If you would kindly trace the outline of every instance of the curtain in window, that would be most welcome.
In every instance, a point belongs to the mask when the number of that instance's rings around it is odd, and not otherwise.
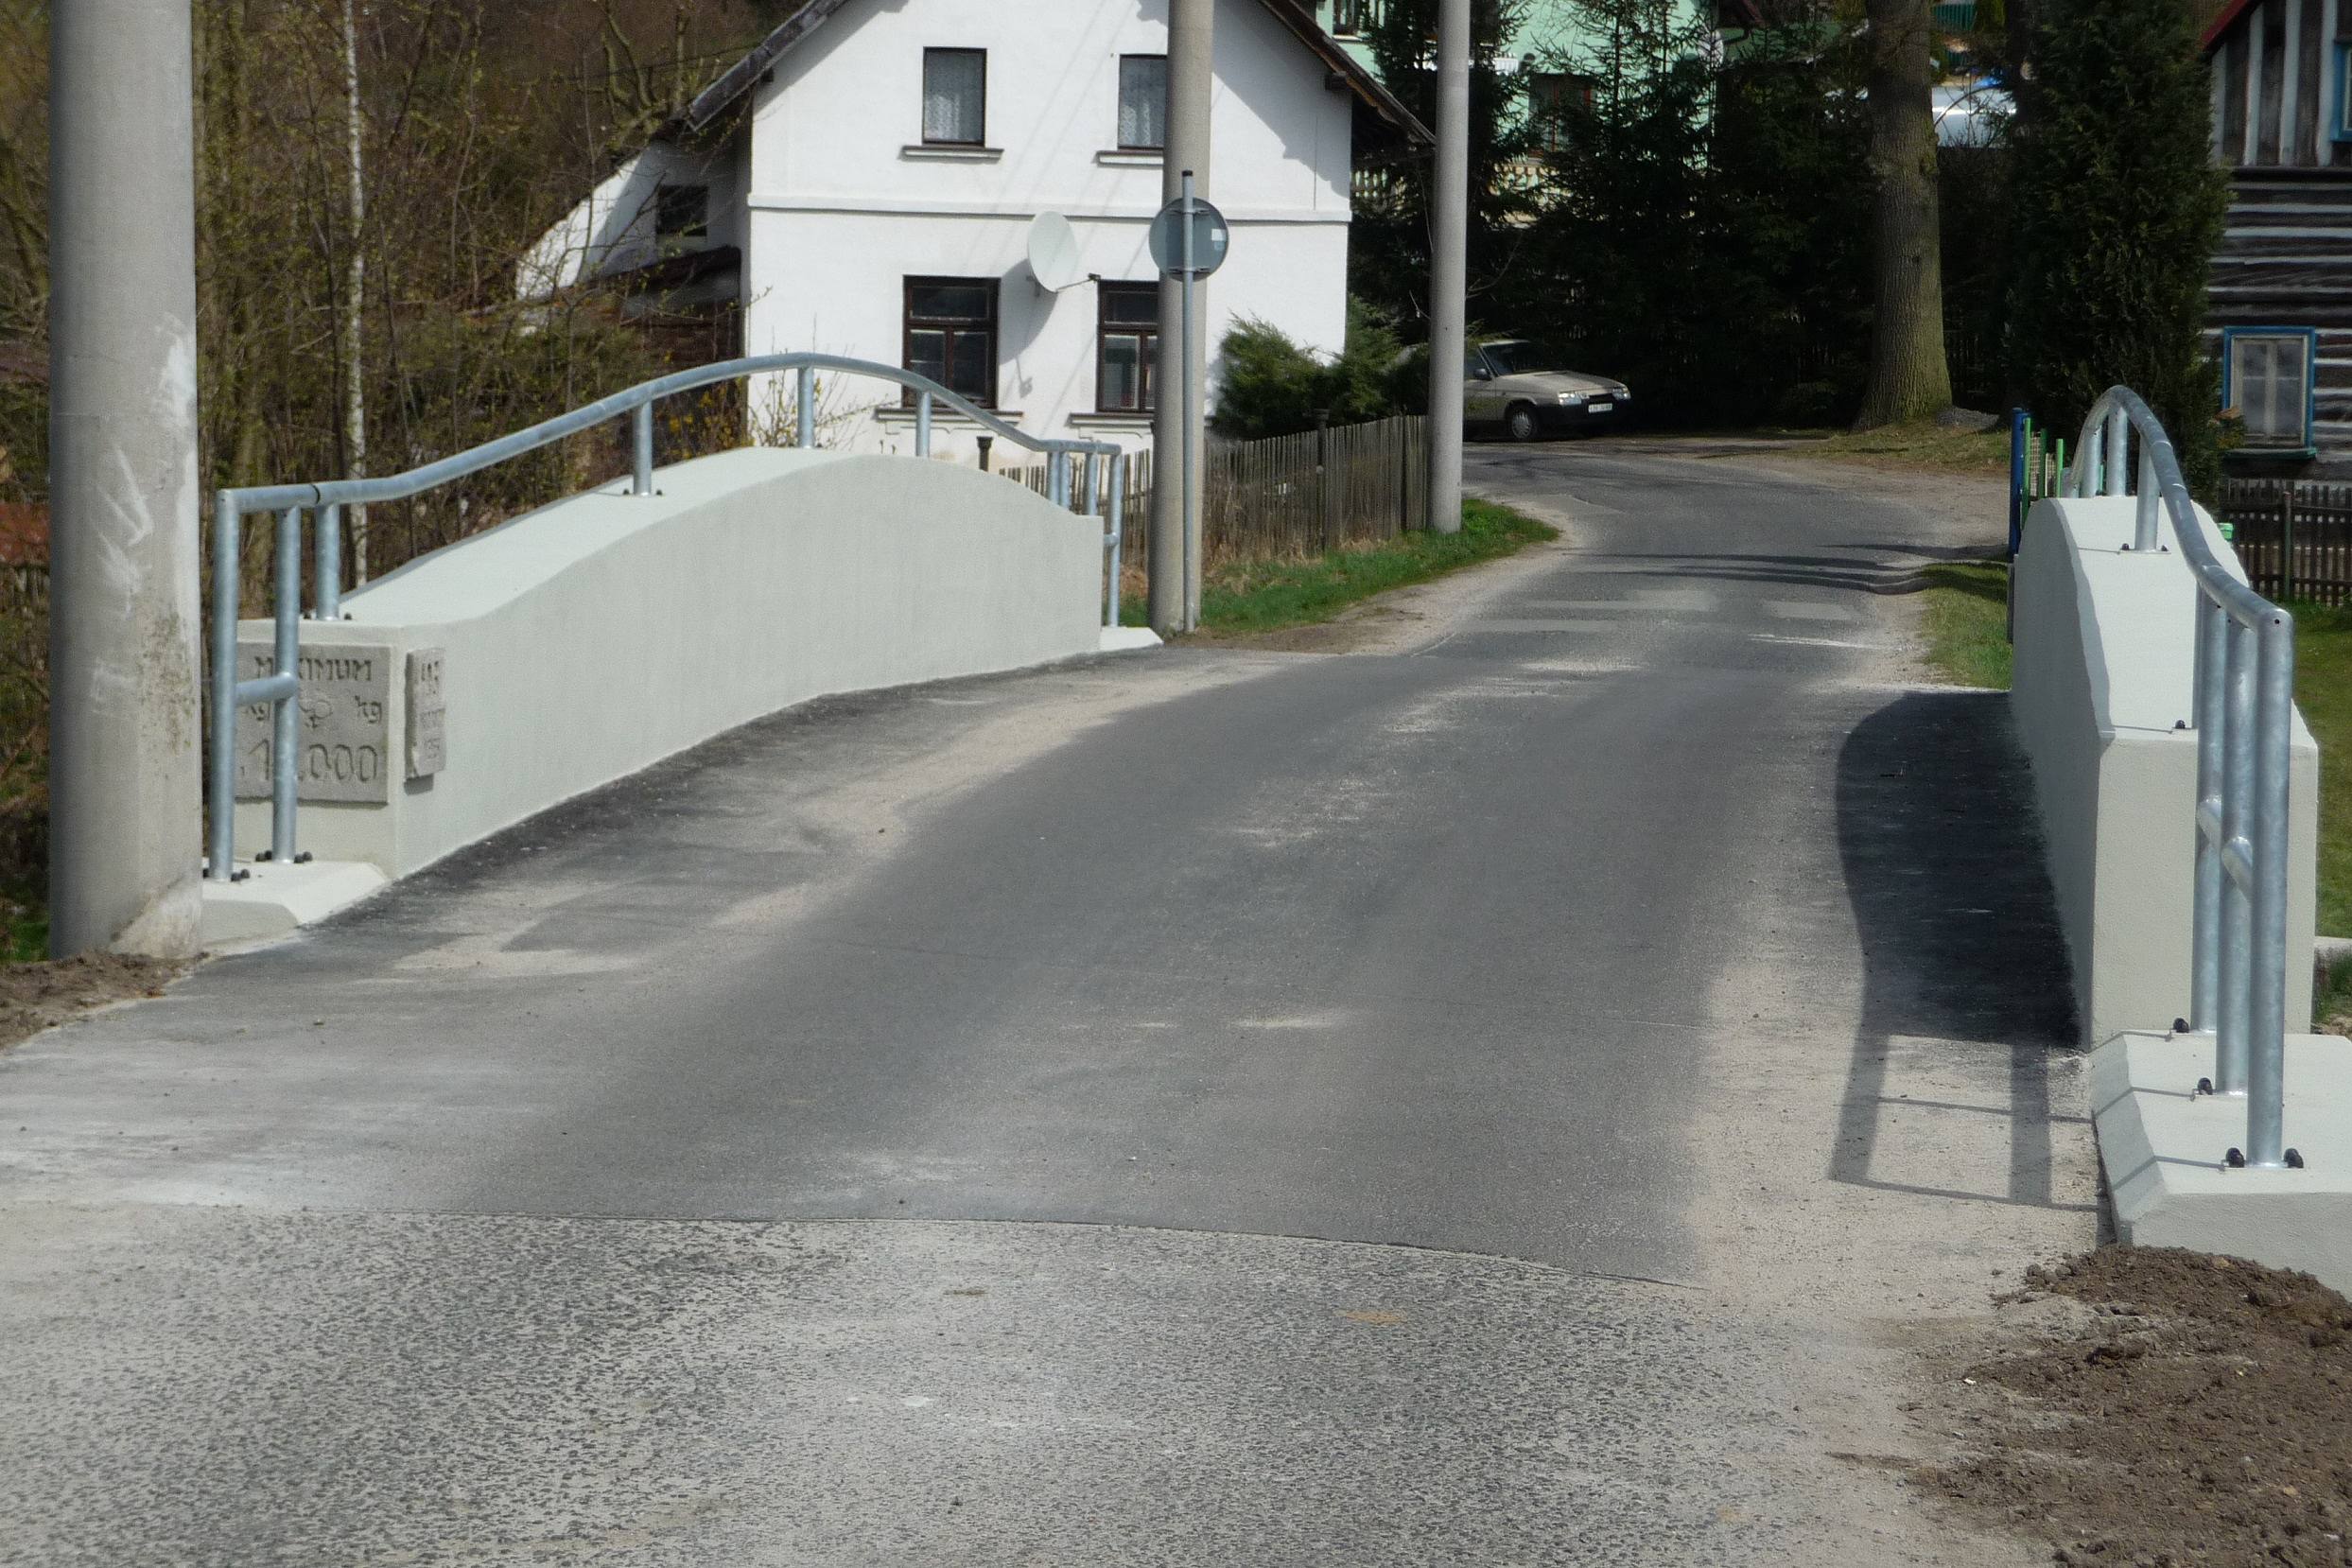
[[[978,144],[984,135],[985,55],[982,50],[927,50],[925,61],[923,135],[925,142]]]
[[[1123,148],[1158,148],[1165,147],[1167,104],[1167,64],[1163,56],[1129,56],[1121,61],[1118,144]]]
[[[2307,362],[2308,341],[2302,337],[2244,336],[2234,337],[2231,342],[2231,391],[2250,444],[2269,446],[2300,446],[2304,441],[2308,376]]]

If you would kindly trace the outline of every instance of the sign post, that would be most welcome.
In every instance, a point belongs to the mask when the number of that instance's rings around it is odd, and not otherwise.
[[[1194,329],[1195,285],[1221,268],[1229,246],[1229,230],[1223,216],[1213,205],[1195,197],[1193,172],[1184,170],[1180,196],[1161,209],[1149,228],[1149,251],[1162,276],[1179,282],[1182,301],[1182,381],[1179,392],[1183,410],[1181,468],[1184,568],[1183,630],[1195,630],[1199,622],[1202,505],[1194,486],[1196,422],[1192,416],[1195,377],[1200,373],[1191,350]],[[1166,482],[1164,462],[1156,470],[1155,485]]]

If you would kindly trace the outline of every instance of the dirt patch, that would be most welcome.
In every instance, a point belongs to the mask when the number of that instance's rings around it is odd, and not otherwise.
[[[2052,1543],[2055,1562],[2136,1568],[2230,1568],[2352,1564],[2352,1302],[2308,1277],[2204,1253],[2111,1247],[2027,1275],[2026,1288],[1999,1299],[2012,1322],[1995,1355],[1950,1369],[1950,1414],[1976,1453],[1955,1463],[1921,1471],[1921,1479],[1969,1512]]]
[[[0,1049],[5,1049],[37,1033],[94,1008],[120,1002],[161,995],[166,985],[188,967],[184,963],[109,954],[86,954],[60,962],[36,962],[0,966]]]

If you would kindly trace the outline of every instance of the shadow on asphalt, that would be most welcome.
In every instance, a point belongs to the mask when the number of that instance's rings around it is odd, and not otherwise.
[[[1886,559],[1886,547],[1881,546],[1881,559],[1821,555],[1593,552],[1590,559],[1611,563],[1653,563],[1660,574],[1681,579],[1777,584],[1888,594],[1913,593],[1919,586],[1920,562]],[[1931,552],[1921,549],[1908,552],[1925,558]]]
[[[2052,1114],[2048,1075],[2054,1054],[2074,1048],[2078,1034],[2068,959],[2042,855],[2027,762],[2015,743],[2005,693],[1954,690],[1906,693],[1864,719],[1848,737],[1838,760],[1837,813],[1839,852],[1865,959],[1864,999],[1831,1166],[1833,1180],[1887,1190],[2037,1207],[2082,1210],[2091,1206],[2053,1200],[2051,1124],[2082,1119]],[[1960,1191],[1896,1180],[1879,1168],[1886,1116],[1894,1108],[2007,1119],[2009,1173],[2005,1191]],[[1890,1074],[1917,1074],[1925,1065],[1942,1079],[1974,1085],[1965,1104],[1943,1104],[1890,1092]],[[1920,1065],[1914,1042],[1926,1042],[1936,1060]]]

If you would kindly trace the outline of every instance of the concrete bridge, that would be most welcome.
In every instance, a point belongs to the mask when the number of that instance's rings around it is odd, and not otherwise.
[[[339,917],[1,1056],[0,1319],[14,1370],[0,1397],[0,1511],[14,1553],[43,1564],[606,1558],[635,1562],[2032,1562],[2028,1548],[1930,1518],[1870,1455],[1925,1455],[1943,1440],[1905,1413],[1920,1349],[1981,1322],[1993,1272],[2095,1238],[2097,1186],[2064,937],[2003,697],[1920,685],[1906,585],[1917,566],[1991,544],[1998,496],[1599,444],[1474,453],[1472,484],[1567,523],[1560,545],[1411,595],[1333,655],[1195,646],[823,699],[751,723],[451,854]]]

